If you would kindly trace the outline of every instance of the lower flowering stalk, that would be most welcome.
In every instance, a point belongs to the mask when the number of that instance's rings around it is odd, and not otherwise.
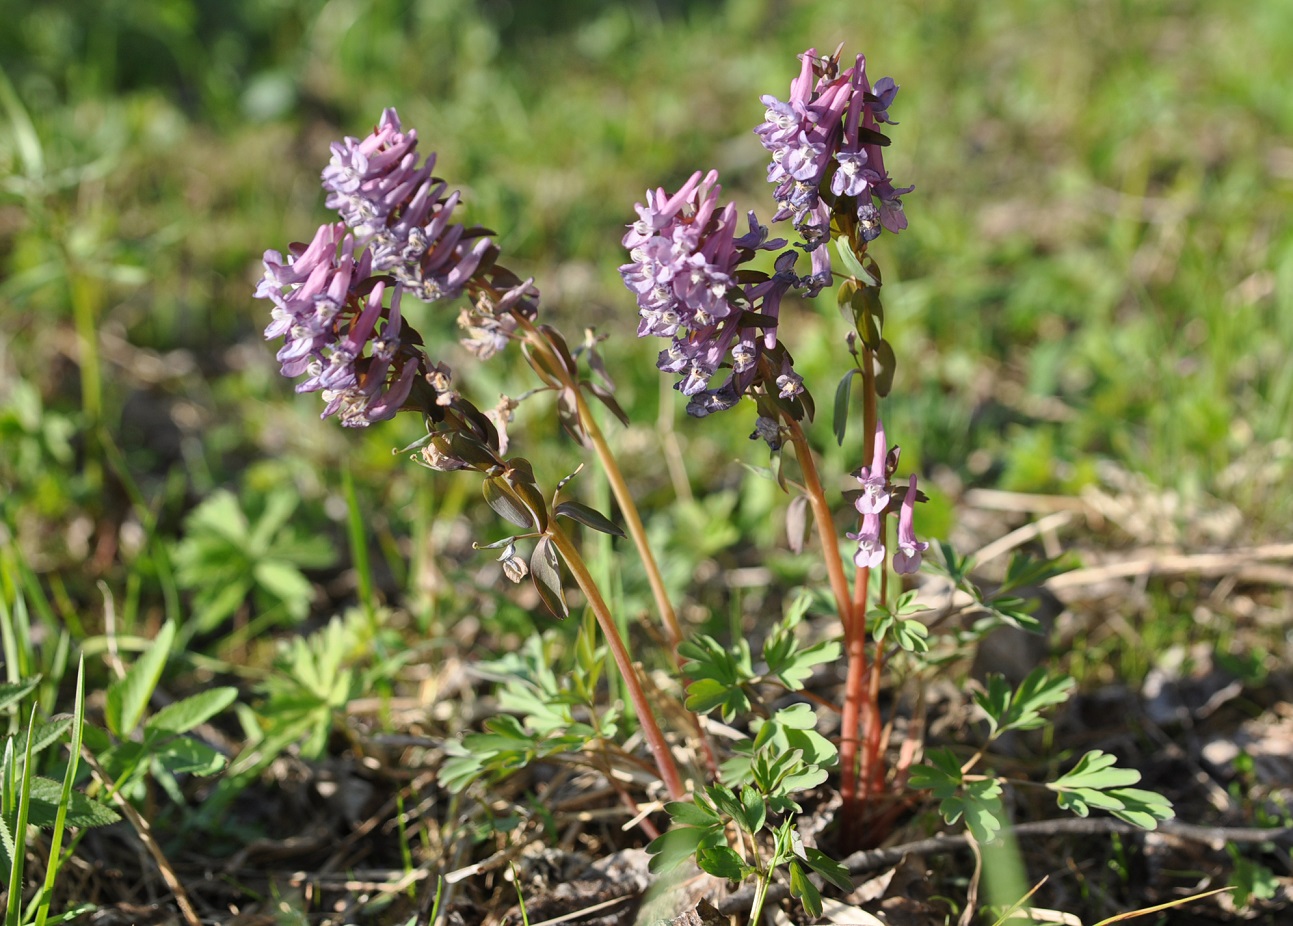
[[[562,618],[566,613],[560,566],[565,565],[580,586],[611,650],[668,793],[676,799],[685,793],[682,778],[615,623],[576,548],[556,519],[564,516],[597,529],[619,532],[606,518],[571,501],[549,508],[525,459],[508,457],[505,425],[515,401],[486,414],[453,388],[451,370],[428,356],[423,339],[403,316],[408,299],[434,304],[467,295],[471,305],[459,315],[468,349],[482,361],[525,333],[548,351],[560,385],[579,408],[575,420],[598,435],[597,446],[609,454],[583,399],[569,351],[554,330],[534,324],[539,294],[530,280],[522,280],[497,263],[498,251],[485,230],[452,221],[461,197],[432,174],[435,157],[419,160],[416,131],[405,131],[394,109],[388,109],[365,139],[346,138],[332,146],[332,160],[321,176],[329,207],[337,211],[337,220],[321,225],[309,243],[293,244],[285,252],[265,251],[263,276],[254,295],[274,303],[265,337],[284,340],[277,356],[285,377],[305,377],[296,391],[321,393],[325,403],[322,417],[337,416],[345,427],[360,427],[391,418],[402,409],[421,414],[428,434],[416,444],[418,463],[440,472],[471,470],[484,476],[484,498],[496,512],[524,531],[504,541],[500,567],[513,582],[530,576],[546,605]],[[645,551],[645,535],[627,490],[611,459],[612,480]],[[653,571],[671,636],[681,636],[656,567]],[[534,540],[528,563],[517,550],[516,540]]]

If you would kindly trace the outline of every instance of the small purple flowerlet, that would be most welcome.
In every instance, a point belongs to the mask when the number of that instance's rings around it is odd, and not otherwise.
[[[889,504],[890,496],[888,481],[887,460],[888,452],[885,433],[881,422],[877,421],[872,464],[868,467],[864,466],[858,471],[857,478],[863,489],[855,501],[855,507],[861,515],[878,515],[883,513]]]
[[[875,513],[868,513],[863,516],[861,528],[857,533],[846,533],[847,538],[858,541],[858,548],[854,556],[855,565],[860,568],[876,568],[883,564],[886,552],[881,533],[881,517]]]
[[[913,574],[919,569],[923,552],[928,549],[930,543],[916,540],[914,532],[914,507],[917,497],[917,476],[912,474],[900,509],[898,533],[898,548],[893,557],[894,570],[901,574]]]

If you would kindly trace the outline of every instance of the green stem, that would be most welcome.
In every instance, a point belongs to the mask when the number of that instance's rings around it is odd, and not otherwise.
[[[549,358],[548,368],[560,378],[563,386],[573,393],[579,418],[602,467],[625,522],[628,533],[638,552],[645,571],[657,609],[669,638],[671,650],[677,663],[676,651],[684,636],[675,610],[670,600],[660,569],[648,542],[645,529],[635,502],[616,460],[584,397],[582,389],[569,373],[544,334],[527,318],[517,313],[516,317],[530,344]]]
[[[668,744],[657,723],[616,623],[577,548],[555,521],[549,525],[547,533],[588,601],[611,651],[614,660],[627,688],[649,747],[666,788],[673,800],[685,799],[686,792]]]

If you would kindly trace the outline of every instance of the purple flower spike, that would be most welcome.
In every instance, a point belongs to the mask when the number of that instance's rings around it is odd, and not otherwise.
[[[737,283],[737,272],[757,251],[783,248],[785,239],[767,240],[767,232],[752,212],[747,215],[748,232],[737,236],[738,213],[734,204],[720,205],[716,171],[695,174],[672,196],[663,187],[646,193],[646,202],[637,204],[638,217],[621,239],[633,261],[619,268],[626,287],[635,295],[639,311],[638,335],[668,338],[671,345],[660,353],[656,366],[662,371],[681,375],[677,388],[690,398],[688,413],[698,418],[732,407],[758,379],[760,356],[775,347],[779,305],[784,293],[799,282],[793,271],[796,253],[787,250],[776,262],[776,276],[745,284]],[[773,390],[786,399],[802,393],[802,384],[786,359],[773,374]],[[740,324],[746,308],[761,315],[758,326]],[[727,379],[714,387],[711,382],[725,364],[732,369]]]
[[[855,499],[855,507],[862,515],[878,515],[884,512],[888,505],[891,497],[888,485],[887,460],[888,452],[886,438],[882,423],[877,420],[872,462],[869,467],[862,467],[858,472],[857,477],[862,486],[861,494]]]
[[[791,83],[789,98],[784,103],[771,95],[762,96],[766,119],[754,131],[772,155],[767,180],[778,185],[774,195],[779,207],[772,221],[792,218],[808,250],[815,252],[828,236],[829,222],[821,222],[821,196],[855,197],[864,235],[870,241],[883,228],[895,233],[906,227],[900,196],[914,188],[896,188],[884,168],[882,147],[876,139],[879,123],[895,124],[888,113],[899,87],[890,78],[882,78],[872,88],[865,73],[865,56],[858,55],[853,66],[841,72],[837,53],[829,58],[818,58],[814,48],[801,55],[801,72]]]
[[[898,535],[898,550],[894,553],[893,563],[895,571],[901,574],[913,574],[919,569],[923,552],[928,549],[930,543],[916,540],[914,533],[914,506],[917,495],[917,478],[914,473],[910,478],[908,491],[905,495],[900,509]]]

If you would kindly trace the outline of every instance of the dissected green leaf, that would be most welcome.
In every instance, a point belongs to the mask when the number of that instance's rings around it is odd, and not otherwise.
[[[1083,755],[1071,770],[1048,786],[1056,789],[1067,788],[1087,788],[1102,789],[1124,787],[1134,784],[1140,780],[1141,776],[1137,770],[1116,767],[1117,758],[1100,750],[1092,750]]]
[[[942,798],[954,794],[964,780],[960,763],[948,748],[931,749],[927,754],[927,763],[913,765],[909,774],[909,786],[916,790],[931,790],[935,798]]]
[[[994,675],[989,677],[987,691],[975,694],[975,701],[985,712],[994,736],[1009,730],[1025,730],[1038,728],[1046,722],[1040,712],[1065,702],[1075,684],[1072,678],[1063,675],[1049,676],[1044,668],[1038,668],[1028,675],[1012,693],[1002,676]]]

